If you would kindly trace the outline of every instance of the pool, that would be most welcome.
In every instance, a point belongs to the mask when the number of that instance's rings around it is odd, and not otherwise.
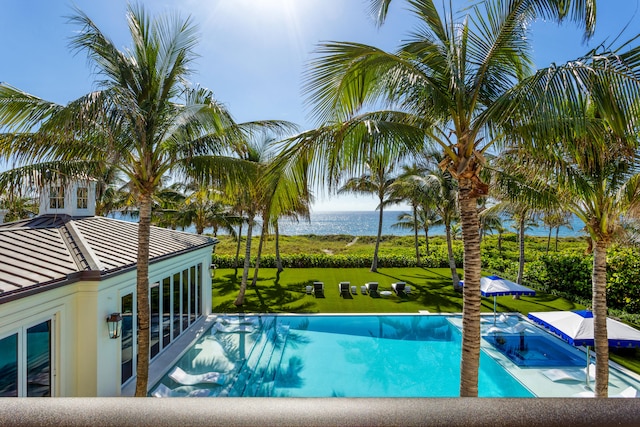
[[[191,395],[251,397],[459,397],[461,345],[461,331],[444,315],[358,315],[305,316],[291,315],[267,316],[249,316],[245,319],[224,318],[203,334],[176,364],[181,370],[195,375],[213,371],[225,373],[225,381],[212,384],[183,384],[166,375],[161,382],[163,390],[173,390],[173,396]],[[531,392],[487,354],[482,351],[479,378],[479,397],[534,397]]]
[[[580,367],[585,366],[585,358],[565,347],[544,336],[527,336],[523,334],[489,334],[483,338],[518,366],[544,366],[548,367],[557,366],[571,366]]]

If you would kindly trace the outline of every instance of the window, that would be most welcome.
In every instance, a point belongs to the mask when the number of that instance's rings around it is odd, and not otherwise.
[[[2,376],[0,378],[0,397],[18,397],[18,334],[16,333],[0,340],[0,372],[2,372]]]
[[[197,265],[196,282],[196,287],[197,301],[198,299],[196,310],[197,317],[200,317],[202,314],[202,303],[201,299],[202,295],[202,265],[201,263]]]
[[[150,360],[160,352],[160,287],[158,283],[155,283],[150,290]]]
[[[121,309],[123,318],[121,336],[121,383],[123,384],[133,376],[134,369],[133,362],[134,346],[133,301],[133,294],[126,294],[121,299]]]
[[[189,325],[189,279],[189,270],[185,269],[182,273],[182,329],[183,331],[187,329]]]
[[[196,275],[195,273],[197,268],[193,265],[190,269],[190,323],[194,323],[197,318],[197,311],[196,309],[198,301],[197,302]]]
[[[29,328],[26,330],[27,347],[26,374],[27,396],[32,397],[51,397],[51,321],[49,320]]]
[[[180,279],[181,277],[180,273],[176,273],[173,277],[173,338],[176,338],[181,332],[181,300],[181,283]]]
[[[23,327],[14,333],[1,339],[0,341],[0,397],[52,397],[52,337],[51,333],[52,327],[52,320],[50,319],[30,327]]]
[[[80,209],[87,209],[88,207],[88,188],[86,187],[79,187],[76,194],[77,196],[77,208]]]
[[[170,277],[165,277],[162,282],[162,346],[163,348],[167,346],[171,340],[171,327],[172,323],[171,320],[172,314],[171,307],[171,281]]]
[[[53,209],[64,209],[65,205],[64,200],[64,186],[51,186],[50,189],[49,199],[50,201],[49,207]]]

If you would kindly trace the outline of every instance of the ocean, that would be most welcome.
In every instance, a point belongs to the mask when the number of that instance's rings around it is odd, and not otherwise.
[[[310,221],[302,220],[298,222],[284,219],[280,220],[280,235],[332,235],[341,234],[357,236],[376,236],[377,232],[379,211],[326,211],[324,212],[312,212]],[[382,235],[413,235],[413,231],[394,227],[392,225],[398,222],[398,216],[405,211],[394,210],[384,211]],[[565,227],[560,228],[559,237],[574,237],[583,235],[582,229],[584,224],[575,217],[572,222],[572,229]],[[533,227],[526,230],[526,235],[533,236],[547,236],[550,231],[542,225],[537,227]],[[445,235],[444,226],[435,226],[430,228],[429,236]],[[507,227],[509,232],[518,232],[514,227]],[[195,228],[191,227],[184,231],[195,232]],[[209,227],[204,233],[211,233],[212,231]],[[422,237],[425,233],[421,230],[418,235]],[[259,229],[254,231],[255,234],[260,233]],[[556,236],[554,230],[551,237]],[[242,233],[247,233],[245,227]]]

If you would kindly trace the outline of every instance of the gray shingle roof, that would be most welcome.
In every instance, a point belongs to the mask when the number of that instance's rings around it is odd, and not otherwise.
[[[67,216],[52,216],[46,215],[32,219],[0,224],[0,298],[38,287],[75,281],[82,277],[100,277],[135,266],[137,255],[137,223],[102,217],[90,217],[74,218]],[[150,246],[150,262],[206,246],[214,246],[217,240],[209,237],[154,227],[151,227]]]

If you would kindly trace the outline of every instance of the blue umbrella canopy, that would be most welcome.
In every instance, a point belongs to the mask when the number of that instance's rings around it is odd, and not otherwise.
[[[535,322],[547,328],[552,332],[559,336],[564,340],[575,346],[585,345],[590,346],[594,345],[593,313],[589,310],[581,310],[577,311],[567,311],[533,312],[529,313],[528,317]],[[640,331],[628,325],[607,317],[607,330],[609,346],[622,348],[627,347],[640,347]]]
[[[482,277],[480,282],[481,288],[481,295],[485,297],[494,296],[518,295],[531,296],[535,296],[535,290],[529,288],[506,279],[493,275],[495,276],[490,276]]]
[[[589,310],[580,310],[577,311],[530,312],[528,316],[531,320],[543,326],[569,343],[575,346],[587,345],[587,351],[586,360],[587,364],[585,381],[589,386],[589,365],[590,361],[589,350],[589,346],[594,346],[594,330],[593,313]],[[614,319],[607,318],[607,331],[609,346],[614,347],[640,347],[640,331]]]
[[[487,297],[494,296],[494,325],[496,322],[496,297],[499,296],[514,295],[535,296],[535,292],[534,290],[495,275],[491,276],[481,277],[480,283],[482,296]]]

